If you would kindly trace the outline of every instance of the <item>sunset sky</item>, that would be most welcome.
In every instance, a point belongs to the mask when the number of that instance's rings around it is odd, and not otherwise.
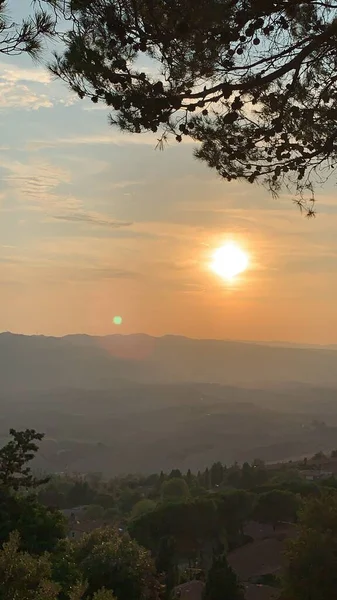
[[[155,150],[156,135],[128,137],[107,125],[107,109],[77,99],[59,82],[54,82],[44,68],[26,58],[1,58],[0,101],[1,138],[0,143],[0,330],[58,335],[74,332],[97,334],[144,332],[156,335],[170,333],[199,337],[252,340],[280,340],[310,343],[337,343],[337,204],[333,184],[318,192],[317,218],[309,221],[300,215],[289,196],[274,200],[261,187],[222,181],[204,165],[193,158],[193,144],[170,142],[163,153]],[[235,240],[250,256],[249,269],[229,286],[208,268],[212,252],[227,240]],[[123,317],[122,326],[113,324],[115,314]]]

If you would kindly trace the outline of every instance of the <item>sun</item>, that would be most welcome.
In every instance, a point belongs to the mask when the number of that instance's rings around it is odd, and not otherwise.
[[[226,244],[216,249],[212,257],[210,267],[212,271],[224,279],[231,280],[248,268],[249,260],[247,253],[242,250],[235,242],[227,242]]]

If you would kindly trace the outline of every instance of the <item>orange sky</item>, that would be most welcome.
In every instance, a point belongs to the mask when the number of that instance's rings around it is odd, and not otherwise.
[[[317,218],[310,221],[301,216],[289,197],[274,200],[261,187],[222,181],[203,164],[193,159],[193,145],[172,143],[162,152],[155,151],[156,138],[152,135],[131,137],[117,132],[108,126],[106,110],[94,110],[92,104],[78,101],[59,83],[53,83],[41,67],[12,59],[4,70],[0,158],[2,185],[0,199],[0,330],[58,335],[74,332],[97,334],[144,332],[156,335],[173,333],[191,336],[255,340],[278,340],[314,343],[337,343],[337,218],[334,187],[317,191]],[[210,255],[228,239],[235,239],[250,254],[250,268],[232,285],[227,284],[209,270]],[[123,316],[123,326],[113,325],[113,315]]]

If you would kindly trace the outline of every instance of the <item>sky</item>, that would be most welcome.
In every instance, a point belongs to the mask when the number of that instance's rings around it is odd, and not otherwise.
[[[204,164],[193,158],[193,143],[171,141],[162,153],[156,149],[156,134],[128,136],[109,126],[107,108],[77,98],[59,81],[54,81],[45,68],[26,57],[0,57],[0,330],[30,334],[61,335],[78,332],[98,335],[143,332],[154,335],[177,334],[200,338],[282,341],[319,344],[337,343],[337,215],[336,190],[332,183],[317,192],[317,219],[308,220],[301,216],[288,194],[274,200],[261,186],[222,180]],[[228,240],[234,240],[248,253],[250,261],[247,271],[229,284],[213,273],[209,266],[213,251]],[[114,324],[115,315],[122,316],[122,324]]]

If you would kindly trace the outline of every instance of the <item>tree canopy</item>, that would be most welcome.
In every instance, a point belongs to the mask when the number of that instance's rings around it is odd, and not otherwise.
[[[288,561],[284,579],[284,597],[296,600],[317,600],[334,597],[337,583],[337,499],[335,494],[326,493],[320,498],[313,498],[307,501],[299,516],[298,535],[288,542],[286,557]]]
[[[8,540],[11,531],[15,530],[19,531],[22,548],[32,553],[37,554],[54,549],[60,539],[64,538],[66,534],[66,523],[62,514],[58,511],[51,510],[39,503],[33,495],[28,495],[10,494],[0,488],[0,544]]]
[[[297,511],[299,507],[299,501],[296,495],[291,492],[275,489],[270,491],[260,494],[255,509],[255,518],[261,522],[270,523],[275,528],[278,522],[289,520],[293,522],[295,520]]]
[[[39,2],[35,0],[31,3],[35,6],[29,15],[20,22],[15,22],[11,17],[6,0],[0,0],[0,54],[15,56],[24,53],[28,53],[31,57],[36,58],[39,54],[45,40],[55,35],[56,15],[55,11],[59,0],[44,0]]]
[[[65,522],[61,513],[50,510],[40,503],[32,492],[41,484],[47,482],[48,478],[40,479],[35,477],[29,465],[34,458],[38,448],[38,442],[42,440],[44,436],[32,429],[27,429],[23,431],[17,431],[11,428],[10,433],[12,439],[0,449],[0,544],[8,540],[10,533],[15,530],[19,532],[21,545],[23,549],[33,553],[39,553],[52,550],[60,539],[65,536]]]
[[[33,556],[26,552],[20,551],[20,538],[18,533],[13,531],[10,536],[9,541],[5,543],[0,551],[0,600],[59,600],[64,597],[67,600],[83,600],[84,597],[89,598],[86,594],[87,586],[83,584],[79,581],[75,583],[66,595],[63,594],[63,586],[55,581],[53,577],[51,560],[48,554],[39,557]],[[111,591],[101,588],[90,597],[91,600],[116,600]]]
[[[101,101],[112,109],[111,122],[124,130],[138,133],[151,130],[159,133],[159,144],[163,144],[171,132],[179,143],[187,136],[200,143],[194,153],[227,180],[242,179],[252,182],[262,181],[275,193],[283,183],[295,187],[299,204],[313,214],[313,206],[305,201],[312,199],[313,184],[329,176],[337,160],[337,130],[335,124],[337,109],[337,4],[332,0],[180,0],[71,0],[69,4],[73,25],[65,37],[66,49],[56,60],[52,67],[53,72],[64,80],[82,98],[88,95],[94,103]]]
[[[225,598],[232,600],[244,600],[244,593],[243,588],[240,584],[237,576],[228,563],[225,553],[218,556],[215,555],[207,576],[204,594],[204,600],[222,600]]]
[[[189,494],[189,489],[186,481],[178,477],[174,477],[165,481],[164,481],[161,487],[162,500],[178,500],[187,498]]]
[[[18,431],[10,429],[11,440],[0,449],[0,486],[3,488],[17,490],[21,488],[34,488],[48,481],[48,478],[42,479],[35,478],[28,463],[32,461],[38,449],[38,443],[43,439],[44,434],[39,433],[32,429],[27,429],[23,431]]]
[[[88,594],[98,591],[103,586],[108,590],[112,590],[119,600],[159,600],[161,587],[156,577],[155,566],[149,553],[126,534],[122,535],[112,529],[96,529],[89,535],[83,537],[75,550],[75,558],[83,578],[88,584]]]

